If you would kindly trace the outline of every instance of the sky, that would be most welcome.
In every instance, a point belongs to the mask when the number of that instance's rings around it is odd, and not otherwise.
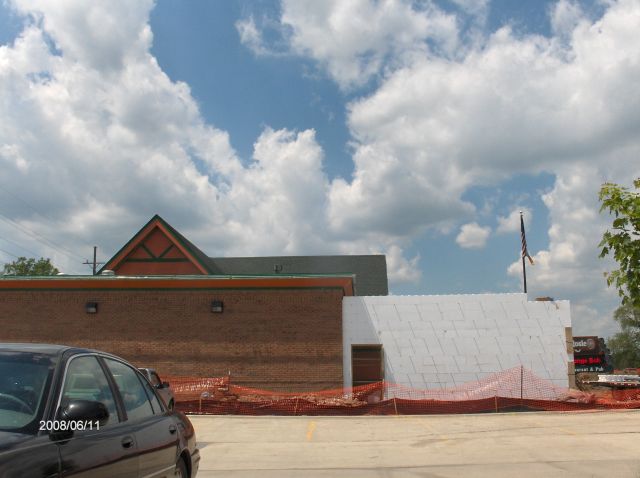
[[[612,219],[599,211],[598,192],[602,183],[611,181],[630,186],[640,171],[640,1],[370,0],[151,1],[3,0],[0,4],[0,261],[11,262],[19,256],[47,257],[66,274],[88,274],[94,245],[100,262],[108,259],[157,213],[211,256],[386,254],[391,294],[522,292],[519,210],[524,212],[528,249],[536,264],[527,268],[528,296],[571,300],[574,335],[611,335],[618,330],[611,314],[620,302],[615,291],[607,288],[603,273],[616,267],[612,259],[599,259],[598,243]]]

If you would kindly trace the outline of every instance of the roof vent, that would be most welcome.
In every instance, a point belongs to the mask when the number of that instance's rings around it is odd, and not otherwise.
[[[112,270],[105,269],[99,274],[102,276],[115,276],[115,272]]]

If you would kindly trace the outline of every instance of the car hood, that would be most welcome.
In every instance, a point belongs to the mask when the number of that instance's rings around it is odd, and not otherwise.
[[[19,433],[7,431],[0,431],[0,453],[17,448],[21,445],[26,445],[30,441],[34,440],[35,436],[29,434]]]

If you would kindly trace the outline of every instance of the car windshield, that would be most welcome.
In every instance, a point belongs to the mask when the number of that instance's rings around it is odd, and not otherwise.
[[[0,352],[0,430],[25,431],[23,432],[37,431],[37,427],[32,426],[43,412],[45,396],[53,372],[54,364],[50,356],[36,353],[20,352]]]

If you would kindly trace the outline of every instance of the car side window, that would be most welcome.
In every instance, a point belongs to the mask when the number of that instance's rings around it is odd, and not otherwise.
[[[164,410],[159,401],[156,395],[153,387],[144,379],[143,384],[148,396],[153,408],[154,414],[160,414],[164,412]]]
[[[65,407],[71,400],[88,400],[102,402],[106,407],[109,413],[109,417],[107,422],[103,426],[111,425],[119,422],[115,399],[106,376],[96,357],[92,356],[81,356],[72,359],[68,364],[61,396],[61,407]]]
[[[120,392],[124,405],[127,414],[128,420],[135,421],[154,415],[152,407],[139,376],[132,368],[118,361],[110,359],[104,359],[107,366],[111,372]]]

